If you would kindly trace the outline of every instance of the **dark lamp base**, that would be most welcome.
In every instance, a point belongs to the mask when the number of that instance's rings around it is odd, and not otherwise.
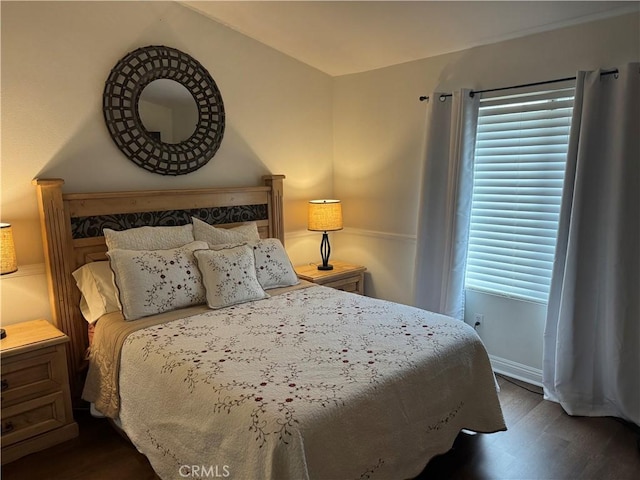
[[[328,232],[324,231],[322,239],[320,249],[322,261],[322,265],[318,265],[317,269],[323,271],[332,270],[333,266],[328,263],[331,250],[327,233]]]

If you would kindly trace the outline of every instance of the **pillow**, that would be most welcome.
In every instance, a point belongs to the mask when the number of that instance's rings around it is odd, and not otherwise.
[[[201,276],[193,255],[194,250],[207,248],[206,242],[192,242],[179,248],[160,250],[133,250],[117,249],[109,251],[110,264],[115,276],[115,280],[125,320],[133,320],[150,315],[185,307],[205,303],[206,298]]]
[[[194,239],[198,241],[206,241],[210,247],[217,245],[260,240],[256,222],[249,222],[240,226],[227,229],[223,228],[215,227],[192,216]]]
[[[128,229],[120,231],[116,231],[105,227],[103,231],[108,250],[120,249],[133,250],[160,250],[177,248],[194,241],[193,227],[190,223],[182,226],[164,226],[152,227],[148,226]]]
[[[296,285],[300,282],[283,245],[278,238],[270,238],[253,242],[249,244],[253,249],[255,259],[257,278],[262,287],[266,289]]]
[[[118,298],[117,290],[114,283],[113,274],[108,261],[101,261],[97,262],[90,262],[75,270],[72,274],[81,293],[80,309],[85,320],[92,324],[105,314],[120,310],[121,308]]]
[[[240,245],[231,248],[216,250],[199,250],[194,252],[202,277],[206,292],[207,303],[210,308],[215,309],[270,297],[263,289],[257,279],[253,251],[248,245]]]

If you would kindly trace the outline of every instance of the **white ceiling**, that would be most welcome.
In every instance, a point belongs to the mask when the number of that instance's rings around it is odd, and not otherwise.
[[[638,10],[640,1],[332,1],[184,1],[183,4],[237,31],[333,76],[365,71],[465,49],[481,45]]]

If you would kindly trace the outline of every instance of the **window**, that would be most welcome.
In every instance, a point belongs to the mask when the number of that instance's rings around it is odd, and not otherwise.
[[[547,304],[553,263],[575,87],[565,87],[529,93],[481,98],[478,119],[469,245],[465,284],[469,289]]]

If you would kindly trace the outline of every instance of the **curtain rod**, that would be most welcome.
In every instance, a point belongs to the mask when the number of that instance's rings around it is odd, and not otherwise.
[[[512,89],[530,87],[563,82],[567,81],[576,80],[576,76],[569,77],[544,81],[531,83],[512,86],[480,90],[471,90],[469,94],[472,99],[475,94],[500,91]],[[611,75],[616,75],[619,73],[618,68],[601,72],[600,76]],[[454,94],[442,94],[438,96],[442,100],[453,95]],[[429,100],[429,96],[420,96],[418,100],[423,101]]]

